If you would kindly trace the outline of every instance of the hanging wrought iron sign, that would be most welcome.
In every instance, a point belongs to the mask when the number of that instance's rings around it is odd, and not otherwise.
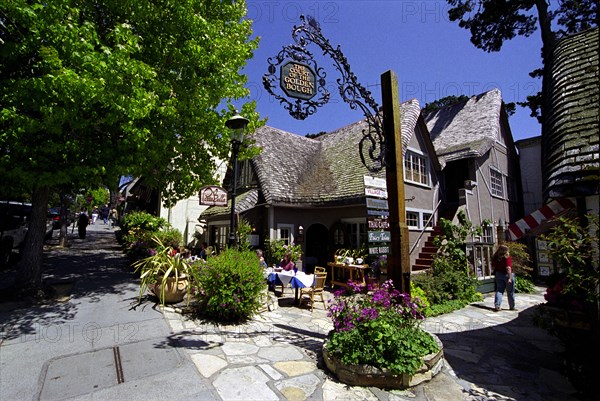
[[[304,100],[308,100],[312,98],[316,95],[316,74],[310,66],[304,64],[291,61],[288,61],[280,67],[280,85],[283,91],[290,97]]]
[[[326,72],[318,66],[311,53],[305,47],[298,45],[287,45],[276,56],[268,59],[268,73],[263,76],[263,84],[266,90],[279,101],[292,117],[302,120],[316,112],[318,108],[329,101],[330,94],[325,87]],[[278,93],[280,88],[283,93]],[[318,95],[318,99],[312,99]]]
[[[385,140],[382,115],[379,111],[379,107],[369,91],[359,83],[350,66],[340,47],[334,48],[322,34],[319,24],[313,17],[300,15],[301,24],[293,27],[292,37],[296,44],[287,45],[274,57],[268,59],[268,72],[263,77],[263,84],[266,90],[280,102],[293,118],[302,120],[316,112],[318,108],[329,101],[330,94],[325,87],[326,72],[318,66],[311,52],[306,49],[311,42],[320,47],[324,54],[331,58],[341,77],[336,79],[341,97],[353,109],[360,109],[366,118],[368,128],[363,131],[363,137],[359,143],[359,151],[362,163],[372,172],[381,171],[385,166]]]

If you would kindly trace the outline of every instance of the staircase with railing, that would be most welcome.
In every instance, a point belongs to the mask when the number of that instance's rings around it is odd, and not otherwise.
[[[434,257],[438,251],[438,247],[434,245],[434,237],[444,234],[438,219],[438,224],[435,225],[432,230],[428,232],[428,236],[425,241],[423,246],[420,251],[416,260],[412,267],[412,272],[424,271],[431,268]],[[452,210],[447,210],[442,217],[451,220],[456,212],[457,208],[452,208]]]

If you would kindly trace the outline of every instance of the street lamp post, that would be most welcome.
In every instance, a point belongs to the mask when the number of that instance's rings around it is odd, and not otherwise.
[[[233,171],[233,182],[231,198],[230,227],[229,234],[228,247],[232,248],[235,247],[236,242],[235,223],[235,201],[237,193],[238,156],[241,144],[243,141],[244,135],[244,131],[249,122],[249,120],[240,115],[237,113],[225,122],[226,127],[232,130],[231,138],[230,141],[232,145]]]

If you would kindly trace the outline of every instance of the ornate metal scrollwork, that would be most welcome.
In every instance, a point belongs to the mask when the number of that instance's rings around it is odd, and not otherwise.
[[[331,58],[341,75],[337,80],[341,97],[353,110],[360,109],[366,118],[368,128],[363,131],[363,136],[359,144],[359,151],[362,163],[372,172],[381,171],[385,165],[385,139],[382,116],[377,103],[373,98],[370,92],[359,83],[340,47],[334,48],[322,34],[319,23],[312,17],[301,15],[300,19],[302,23],[293,27],[292,36],[296,44],[285,46],[275,59],[269,58],[269,73],[263,76],[263,83],[265,87],[274,97],[280,101],[293,117],[303,119],[316,112],[316,108],[326,103],[329,99],[329,93],[324,87],[326,74],[321,68],[317,68],[312,55],[306,48],[311,42],[320,47],[324,54]],[[293,104],[283,97],[274,94],[273,89],[277,80],[275,76],[278,66],[287,58],[309,65],[313,65],[319,79],[319,89],[324,95],[317,101],[303,101],[299,99]]]
[[[326,73],[323,68],[317,66],[312,54],[305,47],[297,45],[284,46],[277,56],[268,58],[268,73],[263,75],[263,84],[266,90],[279,101],[290,114],[294,118],[302,120],[316,112],[317,108],[328,102],[330,97],[330,94],[325,87],[325,81]],[[290,101],[285,97],[276,93],[277,88],[280,87],[280,78],[277,74],[279,69],[287,59],[304,65],[311,69],[315,76],[315,94],[321,94],[317,100],[296,98],[294,102]]]

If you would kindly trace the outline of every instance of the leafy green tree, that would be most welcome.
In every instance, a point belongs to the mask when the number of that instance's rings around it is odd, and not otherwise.
[[[257,40],[250,40],[251,21],[243,19],[247,9],[243,1],[217,1],[185,0],[170,2],[103,0],[12,0],[0,4],[0,180],[30,193],[34,206],[30,222],[30,233],[21,262],[19,284],[35,288],[41,287],[41,262],[47,202],[51,189],[67,186],[74,192],[93,183],[113,188],[121,175],[144,176],[151,185],[161,190],[163,199],[170,203],[189,195],[212,181],[216,158],[225,159],[230,149],[229,136],[223,124],[233,112],[232,100],[247,97],[246,76],[239,73],[257,45]],[[241,112],[251,120],[249,131],[260,125],[253,102],[243,105]]]
[[[529,106],[532,111],[532,116],[538,117],[544,130],[543,114],[547,107],[545,103],[548,98],[546,93],[549,74],[552,68],[552,54],[558,39],[562,36],[598,26],[598,2],[594,0],[568,0],[558,1],[554,11],[550,9],[550,3],[546,0],[524,0],[502,1],[478,0],[447,0],[448,4],[453,7],[448,11],[450,20],[459,22],[460,27],[470,30],[471,34],[471,41],[476,47],[488,52],[496,52],[500,50],[504,42],[518,36],[531,36],[539,28],[541,32],[542,44],[542,56],[543,68],[530,73],[531,77],[542,77],[542,92],[528,97],[527,102],[518,103],[522,106]]]

